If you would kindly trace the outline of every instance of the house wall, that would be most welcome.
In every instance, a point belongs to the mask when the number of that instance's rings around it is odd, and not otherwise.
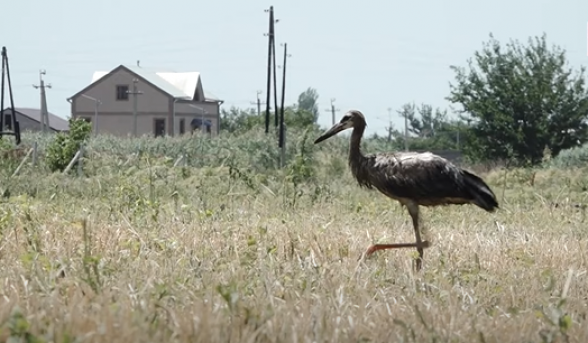
[[[103,113],[99,112],[97,130],[98,128],[98,134],[108,134],[120,137],[128,137],[132,136],[133,128],[133,113]],[[142,113],[137,115],[137,130],[138,136],[148,135],[153,137],[155,134],[155,119],[164,119],[166,132],[168,132],[169,126],[168,113]],[[87,119],[95,126],[94,117],[94,111],[90,112],[78,112],[76,117]]]
[[[125,137],[133,134],[133,95],[129,94],[129,99],[125,101],[116,100],[116,85],[128,85],[131,92],[135,75],[122,69],[111,75],[104,77],[83,93],[102,102],[98,108],[98,133],[111,134]],[[174,107],[174,100],[165,93],[139,79],[136,90],[143,91],[142,95],[137,95],[137,135],[154,135],[154,117],[166,119],[166,134],[174,135],[172,122]],[[72,117],[82,117],[94,119],[95,102],[80,95],[72,99]],[[179,133],[180,116],[191,119],[186,119],[186,130],[189,130],[189,121],[195,116],[200,117],[201,111],[191,107],[187,104],[176,102],[176,119],[175,134]],[[214,135],[218,134],[219,105],[215,103],[203,102],[193,102],[193,104],[209,112],[205,119],[210,120],[213,126],[211,130]]]
[[[189,104],[176,102],[175,105],[175,115],[176,119],[175,134],[179,135],[180,122],[181,118],[185,119],[186,125],[186,132],[189,132],[190,128],[189,124],[193,118],[203,118],[210,121],[212,125],[211,132],[213,136],[218,134],[219,122],[219,107],[217,103],[203,102],[192,102],[192,104],[206,111],[205,115],[198,109],[191,107]]]
[[[189,133],[192,131],[191,125],[191,121],[195,118],[201,119],[202,117],[200,114],[196,115],[192,114],[176,113],[176,136],[180,135],[180,122],[183,118],[185,122],[185,129],[184,134]],[[216,129],[218,126],[218,122],[217,118],[209,115],[210,116],[203,116],[204,120],[210,121],[212,125],[211,130],[211,135],[213,136],[217,135]]]

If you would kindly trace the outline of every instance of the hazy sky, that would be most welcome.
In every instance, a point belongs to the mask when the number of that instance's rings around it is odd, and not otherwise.
[[[338,0],[259,1],[137,0],[113,1],[19,0],[5,6],[0,24],[0,45],[7,46],[16,107],[39,107],[39,91],[31,86],[39,82],[39,69],[46,69],[45,81],[54,87],[47,90],[49,111],[64,117],[71,115],[66,99],[90,83],[93,71],[112,69],[121,64],[134,64],[140,59],[142,67],[155,71],[201,71],[204,89],[225,100],[224,108],[252,106],[257,90],[266,90],[267,36],[268,14],[263,11],[273,4],[277,20],[276,43],[287,42],[290,54],[287,71],[286,104],[293,104],[300,93],[310,86],[318,89],[321,113],[319,123],[330,126],[330,98],[336,98],[337,118],[351,108],[363,111],[368,121],[368,133],[383,132],[388,119],[387,108],[392,107],[393,122],[398,127],[403,123],[396,112],[402,104],[412,101],[446,107],[449,83],[454,77],[448,65],[463,65],[492,33],[503,43],[511,38],[526,41],[528,37],[547,33],[548,42],[558,44],[567,50],[570,64],[577,68],[588,61],[588,2],[579,0],[530,0],[478,2],[469,0],[423,1],[356,1]],[[278,60],[281,65],[283,47],[277,45]]]

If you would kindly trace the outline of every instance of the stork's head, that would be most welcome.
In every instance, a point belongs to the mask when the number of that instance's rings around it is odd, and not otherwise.
[[[344,130],[352,128],[361,127],[365,128],[366,124],[365,118],[361,112],[357,110],[349,110],[342,118],[342,119],[322,135],[316,139],[314,143],[316,144],[329,138]]]

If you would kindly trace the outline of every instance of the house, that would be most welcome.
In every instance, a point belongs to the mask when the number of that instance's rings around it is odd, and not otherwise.
[[[15,107],[15,118],[19,123],[21,132],[28,131],[32,131],[37,132],[41,131],[41,109],[31,108]],[[67,132],[69,129],[69,121],[50,112],[48,113],[49,121],[49,127],[51,132]],[[12,112],[11,108],[6,108],[2,111],[3,119],[3,123],[6,130],[13,131],[11,116]]]
[[[220,105],[224,102],[203,90],[200,72],[153,72],[137,66],[120,65],[109,72],[96,71],[90,84],[66,100],[71,103],[72,118],[83,118],[91,122],[95,121],[94,117],[97,112],[97,123],[93,123],[97,132],[121,136],[133,135],[135,125],[134,110],[136,104],[136,136],[147,135],[157,136],[168,135],[172,136],[187,133],[194,129],[204,129],[213,135],[219,133]]]

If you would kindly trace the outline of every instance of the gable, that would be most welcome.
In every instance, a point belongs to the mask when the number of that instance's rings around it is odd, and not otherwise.
[[[193,96],[195,100],[200,101],[205,101],[207,100],[204,93],[201,81],[202,80],[198,79],[197,85],[194,92]]]
[[[69,98],[69,100],[80,95],[124,69],[133,74],[143,81],[167,95],[174,98],[187,100],[220,102],[220,100],[212,96],[209,98],[203,89],[200,74],[199,72],[153,72],[137,66],[129,66],[121,65],[109,72],[103,71],[97,71],[93,74],[91,83],[86,87]]]

